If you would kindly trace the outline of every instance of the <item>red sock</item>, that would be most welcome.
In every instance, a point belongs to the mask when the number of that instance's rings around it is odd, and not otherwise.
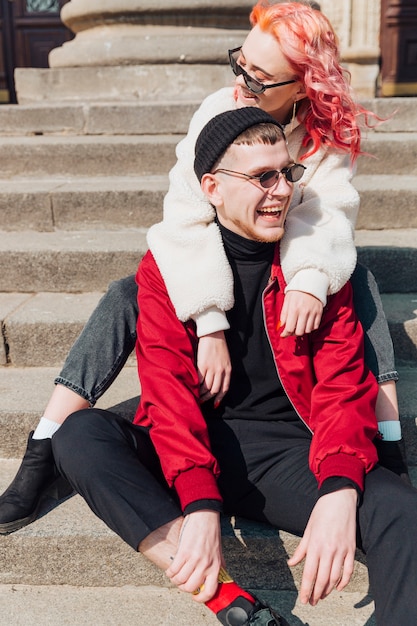
[[[243,598],[248,601],[251,605],[254,605],[256,601],[252,595],[243,589],[236,583],[231,578],[222,568],[219,574],[219,584],[216,593],[209,601],[205,603],[208,608],[217,614],[229,607],[232,607],[235,601],[239,598]]]

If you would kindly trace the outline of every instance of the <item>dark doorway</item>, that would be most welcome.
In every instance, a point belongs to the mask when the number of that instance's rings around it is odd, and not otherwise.
[[[60,10],[67,0],[0,0],[0,102],[16,103],[16,98],[13,75],[15,67],[48,67],[48,53],[74,36],[63,24],[60,19]]]
[[[381,0],[381,35],[380,39],[381,51],[381,82],[379,95],[386,96],[417,96],[417,0]]]

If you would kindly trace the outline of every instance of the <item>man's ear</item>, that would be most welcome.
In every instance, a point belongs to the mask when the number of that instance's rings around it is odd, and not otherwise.
[[[219,184],[214,174],[207,173],[202,176],[201,182],[201,188],[204,194],[213,206],[217,207],[223,203],[223,199],[221,194],[219,190]]]

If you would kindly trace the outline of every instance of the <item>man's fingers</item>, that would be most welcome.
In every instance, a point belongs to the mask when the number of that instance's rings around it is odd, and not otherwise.
[[[317,566],[312,563],[312,567],[305,566],[303,574],[303,578],[300,593],[300,600],[303,604],[309,602],[313,607],[317,604],[319,600],[323,599],[329,595],[333,590],[341,591],[346,587],[349,582],[353,572],[354,562],[352,558],[348,555],[344,560],[338,557],[320,561]]]
[[[343,570],[343,565],[341,559],[335,559],[333,562],[321,563],[319,569],[316,581],[310,601],[311,605],[316,605],[320,599],[323,599],[329,595],[335,588],[342,576]]]
[[[217,589],[218,583],[217,576],[212,575],[208,575],[205,579],[204,583],[198,587],[192,592],[193,598],[196,602],[204,603],[211,599],[214,595]]]
[[[312,566],[308,567],[306,562],[304,567],[302,579],[299,594],[299,599],[302,604],[306,604],[310,602],[314,591],[315,583],[316,585],[317,566]]]
[[[337,582],[335,586],[336,590],[339,591],[343,590],[349,582],[352,576],[354,568],[354,558],[352,555],[348,555],[345,559],[341,574],[340,581]]]
[[[302,538],[294,552],[293,556],[288,559],[287,562],[290,567],[292,567],[298,564],[304,559],[306,555],[306,551],[305,547],[306,543],[304,538]]]
[[[178,589],[184,592],[192,594],[194,600],[200,603],[204,603],[211,599],[217,590],[218,582],[218,576],[214,573],[205,574],[201,569],[199,564],[194,567],[190,561],[183,565],[175,575],[169,576],[171,568],[165,571],[172,583],[176,585]]]

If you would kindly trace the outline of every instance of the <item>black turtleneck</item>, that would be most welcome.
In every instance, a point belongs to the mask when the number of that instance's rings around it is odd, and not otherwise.
[[[230,387],[218,410],[214,410],[212,402],[202,404],[204,415],[210,419],[217,417],[225,419],[276,420],[278,429],[280,422],[291,422],[291,425],[308,432],[306,427],[293,408],[284,391],[278,377],[274,360],[264,326],[262,302],[263,292],[268,283],[275,248],[275,244],[264,243],[248,240],[219,225],[226,252],[234,274],[235,305],[231,311],[227,313],[231,328],[225,333],[232,363],[232,371]],[[345,477],[335,476],[325,480],[318,492],[319,497],[347,487],[353,487],[360,493],[359,487],[351,480]],[[218,501],[201,500],[191,503],[184,512],[187,514],[203,508],[220,510]],[[287,429],[285,435],[285,447],[289,446]]]
[[[214,414],[225,419],[292,420],[299,420],[280,383],[272,353],[266,333],[263,319],[262,296],[269,279],[276,244],[252,241],[234,233],[219,224],[225,248],[234,276],[235,305],[227,314],[231,329],[225,332],[232,363],[232,371],[230,388],[219,408]]]

